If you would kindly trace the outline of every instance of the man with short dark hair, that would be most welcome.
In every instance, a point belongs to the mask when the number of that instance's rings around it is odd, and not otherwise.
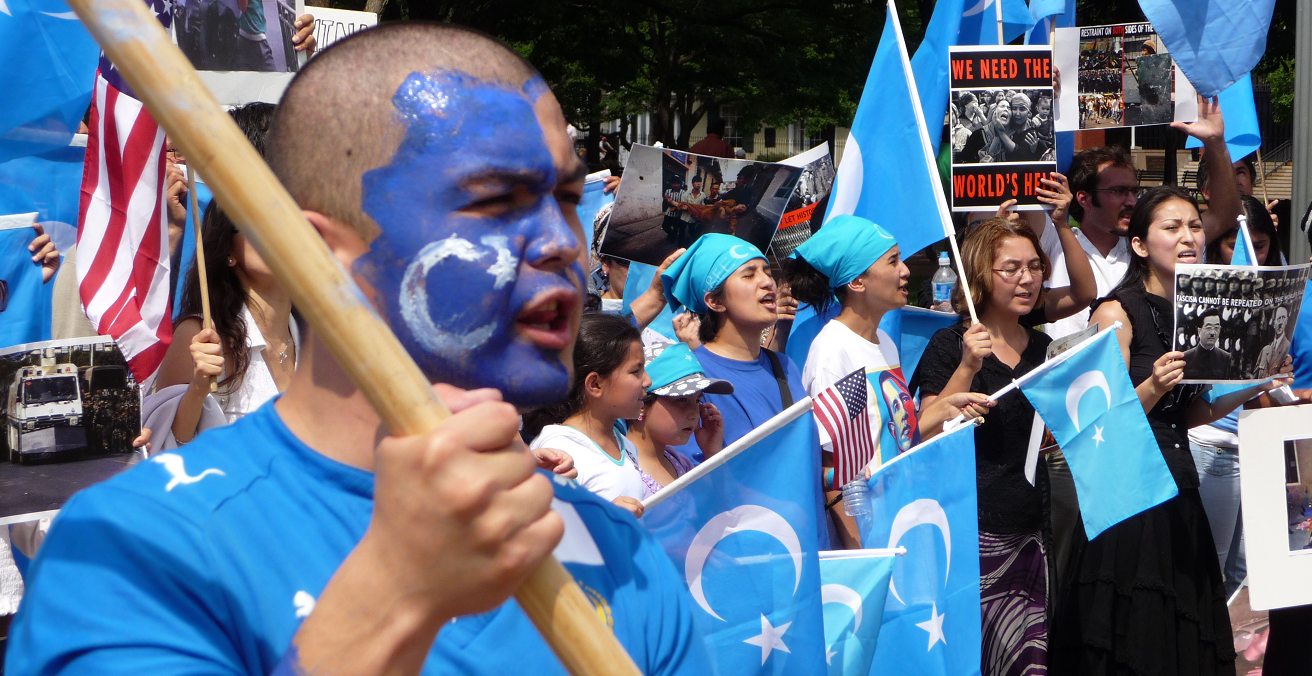
[[[315,329],[305,334],[297,372],[285,394],[232,425],[203,433],[181,452],[160,453],[67,502],[30,569],[30,588],[16,621],[6,667],[14,674],[176,675],[565,674],[520,607],[506,599],[553,549],[643,674],[702,674],[711,671],[681,576],[653,537],[631,517],[563,477],[534,473],[534,458],[519,439],[517,407],[557,401],[568,391],[583,291],[582,234],[576,211],[586,170],[573,152],[559,104],[532,67],[495,39],[449,24],[395,23],[343,38],[301,70],[283,96],[268,142],[269,163],[332,253],[361,285],[339,290],[349,302],[372,303],[454,413],[430,435],[394,438]]]
[[[726,128],[726,121],[719,117],[708,120],[706,137],[691,146],[689,152],[700,155],[731,159],[735,157],[734,146],[723,139]]]
[[[1219,310],[1210,308],[1200,314],[1201,324],[1198,330],[1198,345],[1184,352],[1184,377],[1189,379],[1206,380],[1225,380],[1229,374],[1230,354],[1219,347],[1221,320]]]

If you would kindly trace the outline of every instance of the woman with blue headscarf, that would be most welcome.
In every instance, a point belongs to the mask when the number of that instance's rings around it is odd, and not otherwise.
[[[702,236],[660,277],[673,313],[678,314],[686,309],[700,316],[699,337],[703,345],[692,352],[709,378],[726,380],[734,385],[733,395],[706,394],[704,400],[720,409],[724,423],[724,442],[727,446],[806,396],[798,369],[787,356],[761,347],[763,333],[776,323],[777,290],[766,255],[751,244],[735,236],[711,233]],[[693,443],[676,449],[700,463],[704,458],[700,449]],[[828,528],[820,528],[820,547],[829,549]],[[819,471],[819,440],[815,440],[817,484]],[[822,501],[818,488],[815,502]]]
[[[908,270],[894,237],[870,220],[848,215],[836,216],[781,263],[785,280],[789,283],[794,297],[815,307],[823,315],[835,301],[841,306],[837,317],[826,324],[811,344],[801,381],[812,398],[854,372],[865,370],[868,400],[876,404],[868,408],[875,455],[868,466],[871,470],[937,432],[945,421],[963,413],[973,418],[983,414],[991,404],[984,394],[966,392],[939,400],[934,407],[918,412],[901,367],[897,343],[878,327],[885,314],[907,305]],[[833,485],[833,440],[822,419],[817,416],[823,456],[824,484],[829,500],[835,500],[843,487]],[[861,548],[855,522],[837,502],[832,510],[842,543],[849,548]]]

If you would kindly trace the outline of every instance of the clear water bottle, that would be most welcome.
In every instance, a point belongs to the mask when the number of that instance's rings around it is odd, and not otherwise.
[[[952,270],[950,258],[948,252],[941,252],[939,256],[939,267],[932,277],[933,300],[935,305],[951,301],[951,296],[958,280],[957,274]]]
[[[870,514],[869,498],[870,490],[866,481],[858,479],[849,482],[842,488],[842,497],[845,513],[849,516],[855,517]]]

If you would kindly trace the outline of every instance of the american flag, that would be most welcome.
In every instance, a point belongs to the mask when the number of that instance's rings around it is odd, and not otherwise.
[[[839,489],[855,478],[875,456],[875,446],[870,427],[868,385],[864,369],[859,369],[838,381],[815,397],[814,414],[827,433],[832,442],[834,459],[834,488]]]
[[[100,334],[114,337],[138,382],[147,383],[155,373],[172,339],[169,252],[165,190],[165,133],[140,101],[136,100],[111,63],[102,55],[90,112],[89,133],[79,209],[77,271],[80,296],[88,317]],[[170,14],[163,10],[160,21],[168,25]],[[158,2],[152,4],[159,14],[165,5]]]

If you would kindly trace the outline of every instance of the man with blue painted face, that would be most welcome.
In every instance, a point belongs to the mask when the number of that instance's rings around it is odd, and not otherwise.
[[[421,437],[389,438],[377,415],[312,330],[305,337],[300,367],[285,394],[234,424],[201,434],[182,452],[163,453],[69,501],[30,568],[30,588],[15,624],[6,667],[15,674],[564,674],[563,669],[510,595],[553,549],[645,675],[703,674],[710,670],[681,577],[652,537],[626,514],[562,477],[535,473],[533,457],[518,439],[516,408],[556,400],[567,390],[585,277],[579,263],[583,239],[575,210],[585,170],[573,152],[558,103],[531,66],[493,39],[453,26],[407,23],[365,31],[336,43],[300,72],[285,94],[268,140],[271,165],[340,262],[347,267],[455,413],[438,431]]]

